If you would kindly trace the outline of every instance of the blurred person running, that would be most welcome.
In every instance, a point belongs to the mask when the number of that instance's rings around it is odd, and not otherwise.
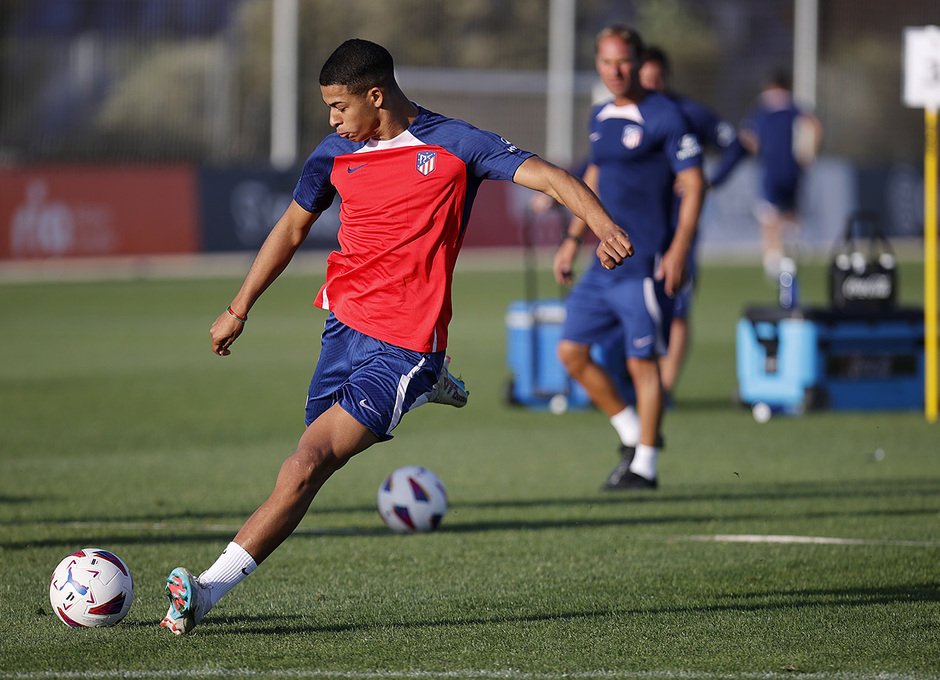
[[[795,270],[795,264],[786,251],[786,242],[798,240],[800,228],[798,209],[799,190],[804,170],[815,161],[822,141],[823,131],[821,123],[814,114],[797,106],[792,96],[790,75],[779,69],[769,77],[762,88],[757,105],[749,112],[741,126],[740,138],[746,149],[757,156],[761,170],[760,198],[755,212],[760,223],[763,266],[767,278],[775,283],[782,270]]]
[[[252,306],[287,266],[320,214],[341,197],[339,249],[328,256],[326,281],[314,303],[328,312],[319,357],[309,388],[305,415],[306,427],[293,454],[283,463],[271,495],[248,519],[216,561],[197,577],[184,567],[173,569],[164,586],[170,605],[161,625],[178,635],[191,632],[219,600],[254,570],[295,530],[322,485],[354,456],[379,442],[389,440],[404,414],[429,400],[460,406],[465,402],[465,389],[447,372],[445,351],[452,310],[451,289],[454,268],[477,188],[486,179],[508,180],[547,194],[586,221],[600,241],[596,251],[601,266],[613,269],[634,253],[631,241],[581,180],[494,134],[426,110],[408,99],[395,81],[393,58],[383,46],[355,38],[340,45],[323,65],[318,82],[334,131],[308,157],[293,194],[293,201],[268,235],[235,298],[210,327],[212,352],[225,357],[243,331]]]

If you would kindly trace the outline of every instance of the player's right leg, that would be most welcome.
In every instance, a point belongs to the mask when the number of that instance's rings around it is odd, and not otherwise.
[[[449,371],[449,366],[451,358],[447,356],[433,388],[416,399],[412,409],[427,403],[436,403],[454,406],[460,408],[468,404],[469,392],[462,378],[453,376]]]
[[[590,270],[570,291],[565,304],[565,319],[560,340],[555,351],[568,375],[585,389],[594,404],[609,417],[623,410],[626,406],[613,378],[607,370],[593,359],[590,352],[592,345],[607,343],[618,331],[618,320],[605,300],[605,290],[609,285],[606,280],[592,277]]]
[[[590,345],[563,339],[557,344],[557,355],[569,376],[580,384],[588,394],[594,404],[602,411],[610,417],[625,409],[626,405],[622,398],[614,380],[606,370],[593,360],[590,354]]]
[[[299,524],[322,485],[353,456],[377,442],[391,438],[391,432],[419,396],[429,390],[440,373],[444,355],[428,356],[394,347],[360,334],[330,318],[321,341],[321,354],[309,391],[306,413],[308,425],[295,452],[282,465],[273,492],[246,522],[234,539],[233,557],[225,553],[196,580],[183,568],[175,569],[166,583],[171,606],[162,625],[177,634],[188,633],[223,596],[282,543]],[[244,571],[238,569],[239,554],[249,560]]]
[[[663,414],[664,394],[658,363],[669,345],[669,326],[672,321],[674,300],[665,294],[663,282],[649,278],[623,281],[608,297],[610,303],[617,312],[623,330],[627,369],[636,395],[636,410],[639,417],[639,437],[631,456],[624,456],[602,487],[607,490],[621,490],[657,488],[657,460],[661,443],[660,428]]]

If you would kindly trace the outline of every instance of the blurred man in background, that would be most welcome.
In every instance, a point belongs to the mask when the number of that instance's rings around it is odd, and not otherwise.
[[[595,405],[607,415],[620,439],[621,460],[602,488],[612,490],[657,488],[657,463],[664,398],[658,360],[665,352],[674,296],[686,284],[688,261],[702,204],[703,186],[701,146],[678,106],[665,96],[642,87],[638,75],[644,45],[639,35],[625,26],[604,28],[595,41],[596,71],[613,98],[592,109],[589,161],[584,178],[619,224],[627,225],[636,254],[614,272],[595,266],[584,273],[567,297],[565,325],[557,353],[569,375],[585,388]],[[609,371],[591,358],[591,345],[606,345],[617,340],[624,341],[627,370],[636,392],[636,411],[626,403]],[[587,225],[575,217],[555,257],[553,268],[558,283],[569,284],[573,281],[572,266]],[[674,184],[680,186],[679,218],[674,218]]]

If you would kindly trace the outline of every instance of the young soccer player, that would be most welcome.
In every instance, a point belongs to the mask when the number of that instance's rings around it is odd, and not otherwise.
[[[177,635],[190,632],[225,594],[256,569],[296,528],[321,486],[352,457],[378,442],[388,440],[405,413],[428,400],[460,405],[465,390],[448,375],[445,364],[453,271],[477,188],[484,179],[509,180],[549,195],[583,219],[600,240],[596,253],[602,266],[613,269],[634,253],[632,243],[582,181],[494,134],[427,110],[410,101],[396,84],[392,55],[375,43],[354,39],[339,46],[322,67],[319,82],[334,130],[307,159],[291,203],[262,246],[237,295],[211,326],[212,352],[225,357],[245,327],[251,307],[288,264],[320,213],[339,195],[341,201],[340,250],[329,254],[326,282],[316,297],[316,304],[328,311],[319,359],[310,386],[306,409],[306,428],[295,451],[282,465],[271,496],[253,513],[215,563],[197,577],[181,566],[172,571],[165,586],[171,606],[161,624]]]

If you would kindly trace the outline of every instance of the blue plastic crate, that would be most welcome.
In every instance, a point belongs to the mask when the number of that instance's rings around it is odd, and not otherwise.
[[[801,319],[751,314],[738,321],[736,331],[736,360],[739,398],[746,404],[764,403],[773,408],[792,413],[802,412],[812,400],[812,391],[819,381],[819,363],[816,326]]]
[[[920,309],[902,308],[889,311],[854,313],[821,309],[787,310],[767,308],[750,308],[736,326],[736,365],[739,399],[746,404],[765,403],[773,409],[797,414],[808,408],[825,408],[851,410],[891,410],[924,408],[924,342],[923,313]]]
[[[555,299],[519,300],[509,303],[506,314],[507,350],[507,364],[512,373],[509,398],[511,402],[537,408],[547,408],[552,398],[561,395],[566,399],[567,408],[581,408],[590,405],[590,400],[585,390],[568,376],[557,355],[557,345],[561,337],[566,312],[563,301]]]
[[[826,406],[833,409],[862,410],[878,410],[922,409],[924,405],[925,368],[924,361],[924,330],[923,313],[919,310],[901,310],[891,313],[850,316],[816,313],[810,317],[818,329],[821,365],[820,394]]]

